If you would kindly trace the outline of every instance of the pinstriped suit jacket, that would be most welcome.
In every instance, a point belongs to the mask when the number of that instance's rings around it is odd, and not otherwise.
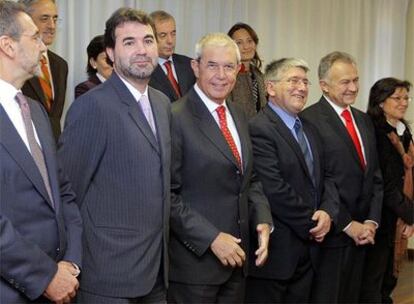
[[[169,227],[170,151],[170,102],[166,96],[150,87],[148,91],[157,129],[157,139],[153,134],[137,102],[117,74],[113,74],[106,82],[81,96],[76,100],[69,110],[64,131],[61,136],[58,155],[67,171],[76,193],[84,222],[84,261],[81,288],[94,294],[112,297],[137,297],[147,294],[153,287],[162,262],[166,281],[168,268],[166,247]]]

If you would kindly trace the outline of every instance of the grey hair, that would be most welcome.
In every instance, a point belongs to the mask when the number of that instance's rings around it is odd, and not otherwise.
[[[27,13],[24,6],[20,4],[13,1],[0,0],[0,36],[6,35],[14,39],[19,39],[21,35],[22,30],[20,22],[18,20],[17,16],[22,13]]]
[[[281,78],[283,73],[287,70],[291,68],[300,68],[307,72],[309,71],[309,67],[307,63],[307,62],[302,59],[294,58],[284,58],[277,60],[273,61],[266,66],[264,75],[265,81],[277,81]]]
[[[175,20],[173,16],[165,11],[161,10],[156,10],[158,11],[153,11],[150,15],[150,16],[154,22],[169,20],[173,20],[175,23]]]
[[[32,12],[32,6],[36,3],[40,1],[41,0],[18,0],[18,4],[19,3],[25,6],[28,13],[31,14]],[[54,5],[55,3],[56,5],[55,0],[48,0],[54,3]]]
[[[356,63],[353,57],[347,53],[338,51],[335,51],[328,54],[321,59],[319,65],[318,70],[318,74],[319,80],[326,80],[327,75],[329,71],[335,62],[338,61],[355,65],[356,67]]]
[[[237,59],[237,63],[238,65],[241,61],[241,57],[239,49],[237,45],[229,36],[224,33],[211,33],[202,37],[197,43],[195,47],[195,57],[197,60],[201,59],[203,52],[205,48],[210,46],[217,47],[228,47],[234,50],[236,54]]]

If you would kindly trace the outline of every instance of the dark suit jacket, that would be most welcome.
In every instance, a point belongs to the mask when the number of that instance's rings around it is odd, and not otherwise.
[[[191,67],[191,58],[186,56],[177,54],[172,54],[175,69],[178,79],[178,84],[180,88],[180,91],[183,96],[191,89],[194,84],[196,80],[193,71]],[[169,98],[171,102],[175,101],[180,98],[176,94],[167,76],[161,67],[158,65],[155,70],[151,77],[149,85],[154,88],[159,90],[165,94]]]
[[[252,169],[253,165],[251,146],[246,119],[242,110],[231,104],[227,104],[234,121],[242,144],[243,173],[237,168],[236,161],[216,122],[194,89],[181,99],[172,105],[172,138],[173,142],[172,165],[172,195],[171,224],[172,232],[170,246],[170,280],[190,284],[220,284],[225,282],[230,276],[233,271],[231,267],[224,267],[209,248],[212,242],[220,232],[226,232],[242,239],[242,248],[248,253],[249,243],[249,223],[254,231],[258,223],[272,223],[270,212],[267,200],[263,193],[261,184],[254,178]]]
[[[169,230],[170,188],[170,103],[164,94],[149,87],[148,91],[157,130],[157,139],[153,134],[149,125],[136,100],[115,72],[111,77],[101,85],[79,97],[70,108],[59,144],[58,155],[67,171],[76,194],[84,223],[84,259],[82,281],[82,289],[98,295],[113,297],[137,297],[147,294],[154,285],[161,266],[164,271],[165,281],[168,273],[167,244]]]
[[[335,111],[322,96],[320,101],[304,110],[300,115],[307,119],[316,127],[323,142],[326,172],[325,176],[335,187],[330,195],[339,206],[338,216],[334,221],[334,228],[326,237],[321,246],[343,247],[354,242],[342,230],[353,220],[363,222],[368,219],[380,223],[383,192],[382,179],[378,161],[374,129],[370,118],[363,112],[351,107],[352,113],[362,138],[363,145],[365,150],[366,166],[365,171],[361,167],[357,152],[345,126]]]
[[[75,88],[75,98],[77,98],[81,95],[85,93],[94,87],[102,83],[96,75],[95,73],[94,75],[90,76],[87,80],[78,84]]]
[[[317,132],[306,120],[302,119],[303,129],[311,148],[314,164],[314,183],[307,167],[303,154],[297,141],[283,121],[268,105],[249,122],[254,156],[254,166],[270,204],[275,229],[271,235],[268,260],[262,268],[258,268],[251,263],[250,275],[257,277],[282,280],[290,279],[294,274],[301,257],[305,256],[308,251],[316,267],[318,246],[309,239],[309,230],[315,226],[311,218],[316,209],[324,210],[333,217],[336,208],[330,200],[322,200],[323,180],[323,154],[322,144]]]
[[[51,110],[48,114],[50,119],[54,136],[57,141],[61,131],[60,121],[62,116],[65,100],[68,71],[68,67],[67,63],[63,58],[49,50],[47,50],[50,65],[51,75],[53,81],[54,93],[54,98]],[[35,76],[27,81],[22,88],[23,94],[33,99],[38,101],[46,108],[46,104],[45,97],[40,84],[38,77]]]
[[[0,191],[1,195],[0,214],[0,263],[1,267],[0,298],[0,303],[27,303],[36,299],[41,302],[48,302],[41,296],[57,271],[57,262],[62,260],[71,261],[81,266],[81,237],[82,231],[80,214],[75,202],[75,196],[69,183],[59,168],[55,158],[55,144],[47,114],[37,102],[29,100],[32,118],[42,147],[49,176],[50,185],[54,203],[53,207],[38,169],[31,155],[2,106],[0,108]]]

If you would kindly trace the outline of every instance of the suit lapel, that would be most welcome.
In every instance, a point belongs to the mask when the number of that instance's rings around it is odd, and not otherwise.
[[[114,72],[110,78],[104,84],[112,85],[119,96],[122,103],[123,103],[128,107],[128,111],[131,118],[138,128],[150,143],[159,154],[159,147],[155,137],[149,125],[145,116],[139,106],[137,102],[131,93],[116,73]]]
[[[37,98],[36,100],[40,102],[45,108],[46,110],[46,103],[42,88],[41,87],[38,77],[35,76],[28,80],[27,82],[31,87],[35,94],[36,94]]]
[[[272,121],[276,129],[281,135],[284,139],[289,145],[299,160],[302,168],[310,180],[312,180],[311,176],[307,167],[305,159],[301,149],[298,143],[288,128],[278,115],[271,109],[268,104],[264,109],[265,114],[266,114],[270,121]]]
[[[174,100],[178,99],[178,97],[175,92],[167,76],[162,69],[160,65],[158,65],[153,74],[151,77],[153,77],[155,81],[159,83],[164,89],[168,91],[168,95],[172,96],[174,99]]]
[[[211,114],[208,109],[193,88],[189,93],[188,101],[191,102],[191,109],[193,114],[200,122],[198,125],[201,131],[218,151],[221,153],[230,161],[237,167],[237,163],[219,127]]]
[[[344,141],[350,152],[359,164],[360,160],[356,150],[353,142],[344,124],[338,116],[338,115],[329,103],[322,97],[321,101],[321,105],[324,109],[322,112],[333,129],[337,134],[340,139]]]
[[[178,84],[182,93],[187,91],[188,83],[187,85],[188,79],[188,73],[185,69],[185,67],[179,57],[174,55],[173,53],[173,58],[174,66],[177,76],[178,80]]]
[[[242,162],[243,172],[246,172],[248,163],[249,163],[249,149],[248,145],[249,139],[248,134],[248,130],[246,129],[241,121],[241,117],[238,115],[233,106],[231,103],[227,103],[227,106],[230,112],[235,124],[238,135],[240,140],[241,148],[241,156]],[[234,157],[233,158],[235,161]]]
[[[0,142],[9,153],[11,157],[15,159],[16,162],[20,167],[27,177],[32,183],[37,190],[44,198],[48,202],[50,206],[52,206],[51,202],[40,173],[36,165],[32,156],[20,136],[17,132],[13,124],[10,120],[7,114],[4,110],[0,104],[0,119],[1,133]],[[37,134],[41,134],[41,130],[39,130]]]
[[[369,154],[370,156],[368,135],[367,133],[368,127],[363,119],[360,114],[351,107],[351,109],[353,116],[355,120],[356,127],[357,127],[361,137],[362,144],[362,148],[364,151],[364,155],[366,164],[367,168],[370,163]],[[359,162],[359,157],[358,160]]]

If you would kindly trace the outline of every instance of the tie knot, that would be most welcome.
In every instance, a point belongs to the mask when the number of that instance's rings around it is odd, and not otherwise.
[[[219,118],[224,117],[225,117],[225,112],[226,108],[224,106],[221,106],[217,107],[216,111],[219,117]]]
[[[15,97],[15,98],[18,103],[20,107],[26,106],[27,105],[27,101],[24,95],[20,92],[18,92]]]
[[[351,115],[348,109],[345,109],[341,114],[341,116],[346,120],[344,121],[351,122],[352,120]]]
[[[166,60],[164,64],[167,68],[171,68],[171,62],[172,61],[168,60],[167,61]]]
[[[295,131],[297,131],[301,129],[301,126],[302,128],[301,122],[299,118],[296,118],[295,121],[294,127]]]
[[[47,61],[46,57],[42,55],[40,61],[42,65],[47,65]]]

